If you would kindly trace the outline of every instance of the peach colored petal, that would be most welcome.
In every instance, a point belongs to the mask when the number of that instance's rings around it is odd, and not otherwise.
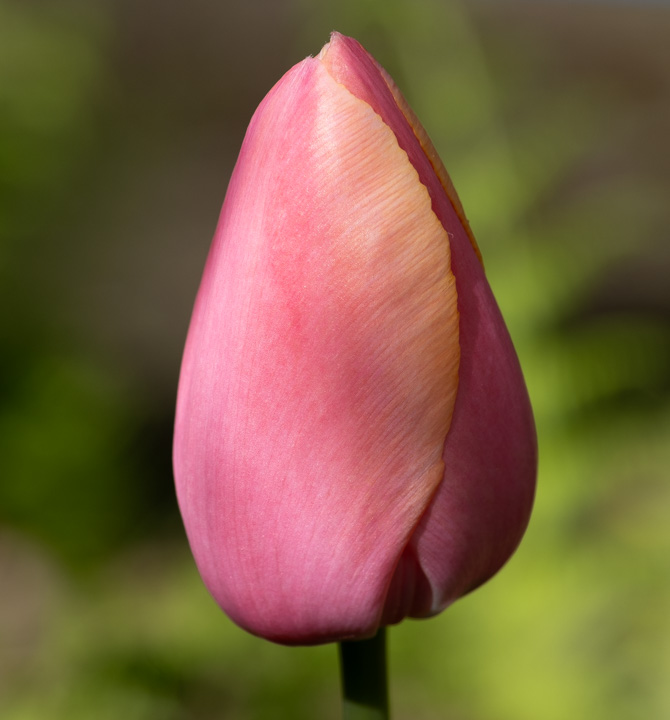
[[[319,56],[324,62],[335,79],[342,83],[356,96],[370,104],[393,130],[401,147],[406,151],[421,180],[428,189],[434,202],[436,198],[446,193],[478,257],[482,260],[480,251],[455,188],[429,136],[391,77],[355,39],[333,32],[329,43],[325,45]]]
[[[482,256],[459,197],[449,175],[430,138],[412,109],[391,77],[382,67],[378,66],[399,108],[410,126],[454,209],[464,229],[479,260],[483,264]]]
[[[237,623],[257,634],[282,642],[305,643],[371,635],[381,621],[389,587],[405,547],[444,475],[442,455],[458,388],[459,324],[447,231],[431,209],[431,199],[393,131],[371,107],[335,80],[319,59],[307,59],[287,73],[261,104],[250,124],[227,194],[194,311],[182,367],[176,419],[174,465],[180,506],[197,565],[214,598]],[[395,589],[389,602],[406,605]]]

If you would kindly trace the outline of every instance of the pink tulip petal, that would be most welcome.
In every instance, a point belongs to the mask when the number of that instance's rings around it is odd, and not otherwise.
[[[423,616],[433,614],[495,573],[514,551],[527,525],[534,494],[537,454],[533,416],[517,356],[481,265],[479,252],[454,187],[428,136],[389,76],[355,40],[334,33],[321,55],[334,77],[377,111],[397,137],[430,194],[434,211],[448,232],[459,299],[461,355],[458,392],[453,420],[444,448],[445,475],[430,506],[402,556],[388,596],[383,623],[397,622],[406,615]]]
[[[435,614],[462,595],[484,582],[497,572],[515,550],[527,526],[533,502],[537,464],[537,446],[532,412],[520,366],[510,338],[482,269],[464,230],[454,230],[451,235],[452,261],[459,291],[458,305],[461,316],[461,358],[458,393],[451,428],[444,447],[445,477],[410,543],[431,586],[431,593],[418,599],[410,614],[419,617]]]
[[[537,466],[537,441],[532,410],[521,368],[505,323],[484,273],[480,252],[453,184],[427,133],[390,77],[382,70],[388,85],[435,171],[449,202],[435,192],[434,210],[449,233],[460,315],[461,362],[456,407],[444,451],[445,477],[410,543],[432,588],[430,594],[415,593],[416,603],[410,614],[420,617],[438,613],[456,599],[484,582],[499,570],[516,549],[526,529],[533,504]]]
[[[414,606],[414,583],[389,584],[402,573],[416,574],[416,563],[406,561],[403,551],[443,477],[443,452],[458,385],[458,317],[447,233],[431,209],[431,198],[389,126],[370,107],[333,79],[320,59],[308,59],[288,72],[263,101],[251,122],[228,192],[194,311],[182,367],[175,430],[175,472],[179,502],[193,552],[204,581],[223,609],[240,625],[257,634],[285,643],[309,643],[374,634],[388,603],[396,614]],[[420,572],[415,588],[427,585]]]

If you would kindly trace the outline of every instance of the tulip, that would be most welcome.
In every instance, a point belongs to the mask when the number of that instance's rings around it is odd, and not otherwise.
[[[430,617],[492,576],[515,550],[528,522],[535,487],[536,441],[531,409],[518,359],[483,270],[480,254],[451,181],[426,134],[390,77],[356,41],[335,33],[318,57],[305,59],[286,73],[263,100],[250,122],[229,186],[194,308],[181,369],[175,426],[174,465],[178,501],[198,569],[212,596],[233,621],[254,634],[285,644],[309,644],[372,637],[378,629],[407,617]]]

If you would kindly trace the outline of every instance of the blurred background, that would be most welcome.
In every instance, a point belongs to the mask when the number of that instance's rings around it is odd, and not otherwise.
[[[526,373],[537,421],[541,461],[536,509],[521,548],[501,574],[434,620],[404,622],[389,634],[395,719],[510,720],[670,718],[670,137],[670,5],[662,2],[525,0],[375,0],[305,1],[0,0],[0,718],[9,720],[337,718],[340,711],[335,647],[283,648],[249,636],[226,619],[202,587],[187,546],[174,496],[170,457],[173,410],[182,346],[207,249],[246,125],[260,99],[290,66],[321,48],[332,29],[356,36],[393,75],[435,142],[462,198]]]

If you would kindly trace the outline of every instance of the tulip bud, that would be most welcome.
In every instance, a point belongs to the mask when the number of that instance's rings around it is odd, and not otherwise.
[[[270,90],[251,120],[229,186],[194,308],[180,375],[174,442],[174,466],[178,499],[188,538],[202,578],[216,601],[235,622],[254,634],[285,644],[309,644],[372,636],[380,626],[434,614],[493,575],[514,551],[527,525],[533,498],[536,469],[536,439],[531,409],[516,354],[484,273],[478,250],[451,182],[426,134],[388,75],[356,41],[335,33],[319,55],[297,64]]]

